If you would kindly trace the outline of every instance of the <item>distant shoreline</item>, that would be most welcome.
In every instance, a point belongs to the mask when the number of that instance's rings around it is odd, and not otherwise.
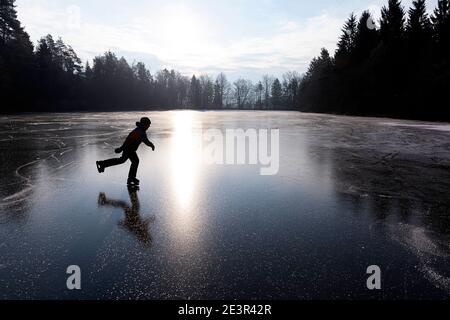
[[[227,109],[185,109],[177,108],[175,109],[163,109],[141,110],[115,110],[103,111],[85,110],[59,111],[55,112],[51,111],[43,111],[11,113],[0,113],[0,117],[16,116],[37,115],[64,114],[78,113],[82,114],[101,113],[107,114],[112,113],[136,113],[167,112],[182,111],[201,112],[260,112],[275,113],[279,112],[288,113],[295,113],[311,115],[333,116],[340,117],[345,117],[349,118],[381,120],[408,121],[428,123],[450,124],[449,121],[423,119],[403,118],[397,118],[390,116],[375,115],[371,116],[346,114],[328,113],[307,112],[295,110],[261,110],[245,109],[241,110]]]

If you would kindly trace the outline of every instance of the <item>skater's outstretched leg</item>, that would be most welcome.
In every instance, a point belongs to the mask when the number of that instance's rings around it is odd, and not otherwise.
[[[128,160],[128,156],[126,153],[122,153],[124,154],[119,158],[116,158],[103,161],[97,161],[97,168],[99,172],[100,173],[102,173],[106,170],[104,169],[113,166],[120,165],[124,163]]]
[[[104,162],[100,161],[97,161],[96,163],[97,169],[99,173],[103,173],[105,170],[105,169],[102,163]]]

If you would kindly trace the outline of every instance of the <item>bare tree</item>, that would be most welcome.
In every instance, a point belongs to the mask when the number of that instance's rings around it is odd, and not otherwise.
[[[226,99],[226,95],[230,89],[230,85],[224,73],[220,73],[217,77],[215,82],[214,91],[214,106],[222,108]]]
[[[202,107],[210,108],[213,104],[214,94],[214,86],[211,77],[206,74],[202,75],[201,75],[199,79],[201,88],[201,103]]]
[[[248,101],[252,87],[252,84],[250,80],[240,79],[235,82],[234,83],[234,95],[236,100],[236,104],[238,109],[244,109],[245,105],[249,102]]]
[[[284,74],[283,75],[283,97],[282,101],[285,105],[285,106],[289,108],[293,108],[296,104],[298,100],[299,91],[299,87],[301,80],[301,75],[295,71],[291,73],[291,71]]]

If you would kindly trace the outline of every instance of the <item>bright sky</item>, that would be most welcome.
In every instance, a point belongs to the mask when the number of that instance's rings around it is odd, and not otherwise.
[[[142,61],[154,72],[162,68],[176,69],[186,75],[206,73],[213,75],[223,71],[232,79],[242,76],[254,80],[267,73],[280,76],[287,71],[304,72],[312,58],[318,54],[322,46],[334,52],[342,25],[351,12],[360,13],[367,8],[378,17],[381,8],[387,0],[199,0],[172,1],[168,0],[95,0],[16,0],[19,17],[34,42],[49,33],[56,37],[62,37],[64,41],[72,46],[84,61],[109,50],[127,58],[129,62]],[[436,5],[437,0],[428,0],[430,10]],[[404,5],[408,7],[413,0],[403,0]]]

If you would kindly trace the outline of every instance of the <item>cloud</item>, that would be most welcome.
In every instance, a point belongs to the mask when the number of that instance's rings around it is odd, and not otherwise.
[[[153,12],[141,16],[138,11],[131,19],[121,23],[108,23],[100,17],[89,20],[81,9],[75,6],[66,6],[47,0],[18,0],[19,17],[34,41],[49,33],[56,37],[61,36],[65,42],[73,46],[83,60],[91,59],[95,56],[109,50],[124,54],[131,61],[141,59],[148,63],[153,70],[160,67],[175,68],[185,74],[225,71],[230,74],[241,74],[246,77],[255,78],[266,73],[279,75],[292,69],[303,73],[307,68],[310,60],[319,53],[321,47],[326,47],[333,53],[344,19],[327,13],[301,21],[288,20],[269,27],[271,31],[263,36],[254,36],[238,37],[231,42],[221,41],[220,32],[213,28],[214,24],[206,16],[202,16],[181,5],[168,7],[163,5]]]
[[[245,61],[248,67],[254,67],[264,69],[276,68],[293,69],[301,71],[305,70],[307,66],[297,64],[308,61],[319,53],[321,47],[325,47],[332,51],[335,47],[342,23],[342,19],[323,14],[319,16],[308,19],[305,23],[299,24],[290,22],[286,25],[282,26],[277,33],[269,36],[243,40],[232,45],[231,50],[233,53],[231,62],[234,63],[236,68],[242,65],[240,58],[241,56],[252,57],[252,61]]]

